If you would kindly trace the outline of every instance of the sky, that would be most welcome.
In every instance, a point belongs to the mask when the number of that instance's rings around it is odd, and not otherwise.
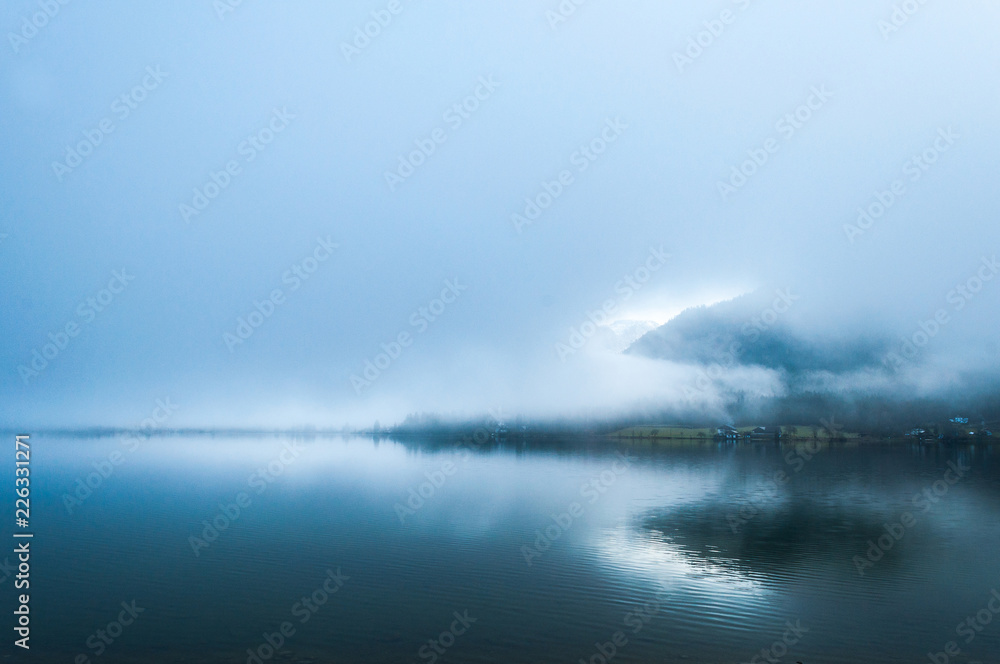
[[[780,321],[803,338],[847,344],[866,334],[921,341],[917,372],[893,377],[931,395],[965,370],[989,374],[998,365],[998,248],[997,125],[1000,6],[984,0],[799,2],[754,0],[689,2],[573,0],[294,2],[196,0],[156,3],[9,0],[0,19],[0,281],[0,427],[133,426],[155,414],[162,426],[321,427],[395,422],[414,412],[572,417],[677,403],[700,368],[621,354],[608,339],[610,323],[665,322],[685,309],[755,292],[764,313],[784,294]]]

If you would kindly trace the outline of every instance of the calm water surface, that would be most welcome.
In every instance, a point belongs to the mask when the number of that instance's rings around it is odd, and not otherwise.
[[[617,662],[748,662],[763,649],[786,662],[926,662],[952,640],[961,652],[951,662],[1000,662],[1000,617],[990,609],[991,591],[1000,588],[1000,465],[991,447],[942,448],[914,445],[864,448],[836,446],[797,456],[794,446],[692,444],[651,447],[583,440],[490,444],[473,451],[440,442],[308,437],[166,437],[147,440],[132,452],[118,438],[87,439],[34,435],[33,448],[32,658],[36,661],[187,661],[247,662],[247,649],[270,655],[264,635],[295,629],[268,661],[360,662],[600,662],[602,657]],[[115,621],[130,602],[144,610],[107,645],[94,635]],[[123,458],[88,496],[78,485],[103,469],[115,449]],[[3,501],[4,520],[13,521],[12,501]],[[975,627],[955,630],[971,616]],[[13,578],[2,581],[10,598]],[[79,505],[66,499],[79,489]]]

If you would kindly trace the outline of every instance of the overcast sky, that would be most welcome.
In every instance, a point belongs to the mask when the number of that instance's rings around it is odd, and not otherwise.
[[[988,370],[997,367],[1000,284],[989,264],[1000,245],[997,124],[1000,7],[985,0],[937,2],[756,0],[688,2],[558,0],[290,2],[188,0],[162,3],[9,0],[3,13],[0,52],[0,277],[4,286],[0,322],[0,426],[136,425],[166,399],[177,406],[163,425],[273,426],[389,423],[411,412],[571,415],[675,401],[693,368],[617,355],[587,321],[666,321],[683,309],[755,291],[770,303],[778,289],[797,298],[781,320],[805,337],[849,340],[863,333],[910,337],[941,309],[948,315],[920,352],[927,365]]]

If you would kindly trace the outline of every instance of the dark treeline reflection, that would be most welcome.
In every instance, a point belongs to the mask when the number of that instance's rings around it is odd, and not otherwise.
[[[615,662],[745,662],[783,637],[789,622],[800,631],[788,661],[912,663],[956,640],[955,625],[987,606],[992,588],[1000,588],[1000,469],[992,447],[922,445],[662,443],[615,441],[595,436],[454,436],[341,437],[316,434],[153,437],[113,468],[78,504],[66,502],[122,442],[116,438],[37,436],[32,508],[38,510],[31,599],[36,605],[37,661],[136,661],[242,662],[287,620],[296,631],[269,661],[430,662],[419,653],[464,611],[477,619],[436,662],[586,661],[620,629],[628,637]],[[134,599],[146,612],[98,657],[90,639]],[[331,569],[349,578],[304,624],[297,601],[318,589]],[[985,661],[1000,649],[999,620],[960,647],[969,658]]]

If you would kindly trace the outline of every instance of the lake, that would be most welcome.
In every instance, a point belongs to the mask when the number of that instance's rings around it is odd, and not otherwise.
[[[990,446],[943,447],[917,444],[875,446],[694,443],[631,444],[582,437],[463,445],[437,440],[307,436],[167,436],[141,440],[32,435],[32,661],[91,662],[648,662],[1000,662],[1000,463]],[[13,524],[13,498],[4,502],[4,519]],[[9,573],[1,585],[14,595]]]

